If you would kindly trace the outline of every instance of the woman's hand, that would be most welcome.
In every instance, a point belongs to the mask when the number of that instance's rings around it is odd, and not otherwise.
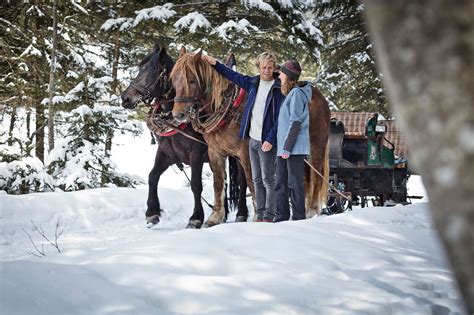
[[[217,60],[214,58],[210,56],[202,54],[201,56],[201,60],[203,60],[207,62],[211,65],[215,65]]]
[[[281,156],[282,159],[288,159],[290,155],[291,154],[285,153],[284,152]]]
[[[262,145],[261,149],[262,149],[263,152],[267,152],[271,150],[273,146],[272,145],[272,144],[267,141],[265,141]]]

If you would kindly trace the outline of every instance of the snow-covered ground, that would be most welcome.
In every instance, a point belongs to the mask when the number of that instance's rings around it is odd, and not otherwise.
[[[161,179],[159,195],[165,212],[159,225],[150,230],[145,227],[144,218],[147,188],[106,188],[75,192],[42,193],[18,196],[0,194],[1,249],[0,270],[0,314],[337,314],[463,314],[460,297],[431,221],[426,199],[408,206],[357,208],[344,214],[317,217],[300,222],[266,223],[228,223],[202,230],[184,230],[192,209],[192,195],[185,177],[176,169],[170,168]],[[139,139],[118,138],[113,151],[113,158],[123,172],[139,175],[146,179],[153,162],[156,147],[149,144],[149,134]],[[43,229],[53,240],[57,222],[64,231],[58,242],[62,254],[45,242],[34,229],[34,225]],[[212,176],[207,167],[204,173],[204,197],[212,202]],[[409,183],[410,195],[425,194],[420,177],[412,176]],[[46,257],[39,258],[28,235],[40,250],[43,244]],[[205,205],[206,215],[211,211]]]

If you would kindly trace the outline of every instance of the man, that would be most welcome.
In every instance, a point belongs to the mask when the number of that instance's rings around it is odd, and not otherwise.
[[[280,89],[281,85],[278,76],[274,73],[276,69],[276,56],[270,52],[264,52],[257,57],[256,64],[259,72],[258,76],[246,76],[230,69],[212,57],[203,55],[202,59],[208,62],[224,77],[246,90],[248,96],[241,122],[239,134],[240,139],[249,138],[249,151],[252,173],[252,178],[255,185],[257,222],[273,222],[276,210],[275,185],[275,169],[277,125],[280,106],[284,99]]]

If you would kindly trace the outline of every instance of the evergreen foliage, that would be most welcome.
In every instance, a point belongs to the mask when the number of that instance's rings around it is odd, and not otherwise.
[[[266,50],[275,51],[280,62],[289,59],[299,59],[303,65],[303,76],[316,82],[333,105],[340,110],[358,110],[377,111],[387,115],[387,104],[374,63],[372,48],[362,17],[364,7],[353,0],[281,0],[264,2],[255,0],[183,1],[146,1],[108,2],[58,2],[58,34],[54,94],[51,100],[48,95],[48,84],[51,65],[53,4],[49,2],[16,2],[0,5],[0,113],[4,126],[10,126],[8,131],[0,131],[0,154],[3,174],[12,169],[10,163],[23,160],[38,164],[30,159],[35,153],[41,162],[47,160],[46,166],[62,189],[79,189],[115,183],[122,185],[133,185],[133,180],[115,173],[114,166],[110,162],[110,148],[115,132],[138,132],[131,124],[126,126],[126,111],[120,107],[119,95],[136,74],[138,63],[156,42],[166,47],[171,56],[176,59],[180,45],[185,45],[191,51],[200,48],[219,58],[224,58],[229,50],[234,51],[240,72],[255,74],[254,57]],[[48,118],[53,120],[56,139],[61,139],[47,158],[43,159]],[[89,174],[84,177],[59,174],[68,170],[73,160]],[[21,190],[48,189],[48,185],[27,183]],[[47,107],[53,103],[55,113],[49,117]],[[86,158],[85,151],[97,156]],[[137,110],[138,117],[143,117],[143,112]],[[85,116],[86,106],[91,112]]]
[[[60,188],[67,191],[101,187],[110,184],[127,187],[133,187],[141,181],[124,174],[117,173],[114,169],[115,165],[108,156],[105,150],[105,136],[110,128],[139,135],[141,131],[138,125],[128,122],[125,115],[121,113],[121,109],[114,107],[97,105],[93,108],[84,105],[72,111],[70,116],[66,118],[66,122],[69,127],[65,136],[50,153],[48,165],[48,170],[56,180],[56,185]]]
[[[381,82],[381,76],[377,71],[374,58],[374,51],[366,29],[363,13],[364,7],[355,0],[318,0],[315,13],[319,18],[320,28],[324,36],[324,46],[321,50],[321,67],[319,71],[317,80],[320,84],[325,95],[331,100],[338,110],[355,111],[369,111],[378,112],[389,116],[388,103]]]
[[[51,191],[54,187],[54,179],[46,171],[42,162],[37,157],[27,157],[9,162],[0,162],[0,190],[4,190],[8,193],[15,194],[24,194],[34,192]]]

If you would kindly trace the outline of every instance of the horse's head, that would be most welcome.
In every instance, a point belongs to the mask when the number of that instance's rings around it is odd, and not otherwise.
[[[169,76],[174,64],[174,62],[166,52],[165,48],[160,48],[160,45],[155,45],[154,50],[142,60],[139,65],[139,72],[136,78],[131,83],[127,89],[121,94],[122,102],[122,106],[126,108],[133,108],[141,101],[142,101],[148,104],[155,98],[159,99],[163,97],[171,91],[172,87],[169,80]]]
[[[221,76],[205,61],[201,61],[201,51],[196,54],[187,53],[184,47],[180,49],[180,55],[173,70],[170,75],[176,95],[174,100],[173,117],[177,120],[181,122],[189,121],[197,111],[202,110],[205,106],[207,110],[214,110],[218,108],[223,101],[224,93],[231,83]]]

